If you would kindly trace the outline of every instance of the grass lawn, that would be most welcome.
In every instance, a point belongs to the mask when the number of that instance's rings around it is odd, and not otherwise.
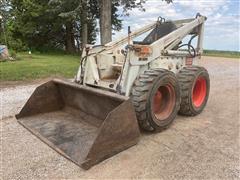
[[[73,78],[76,74],[79,66],[80,56],[68,55],[60,54],[48,55],[38,54],[34,54],[30,56],[28,54],[24,54],[20,53],[18,56],[20,60],[12,61],[0,62],[0,82],[7,81],[17,81],[32,80],[50,77],[58,77]],[[240,52],[222,51],[204,50],[204,55],[207,56],[227,57],[234,58],[240,58]]]
[[[26,54],[21,54],[17,56],[19,56],[20,60],[14,61],[0,62],[0,81],[13,81],[32,80],[41,78],[52,77],[58,77],[73,78],[76,73],[78,69],[79,65],[80,56],[64,55],[50,55],[34,54],[30,56]]]
[[[204,56],[208,56],[221,57],[234,58],[238,58],[239,60],[240,56],[240,52],[236,51],[226,51],[210,50],[204,50]]]

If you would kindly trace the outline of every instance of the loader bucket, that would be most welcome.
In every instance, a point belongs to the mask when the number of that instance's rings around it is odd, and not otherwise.
[[[53,80],[38,87],[16,117],[19,123],[59,153],[83,168],[87,169],[103,160],[132,146],[137,143],[140,135],[134,109],[130,99],[126,97],[113,93],[89,87],[77,85],[77,84],[60,80]]]

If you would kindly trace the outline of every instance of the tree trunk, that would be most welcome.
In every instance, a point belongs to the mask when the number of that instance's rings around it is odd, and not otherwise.
[[[103,45],[107,43],[112,41],[112,0],[100,0],[100,26],[101,44]]]
[[[82,7],[81,22],[81,34],[82,44],[82,48],[84,48],[88,42],[88,28],[87,15],[88,17],[87,10],[87,4],[86,0],[82,0]]]
[[[73,26],[71,22],[70,22],[66,24],[66,51],[69,53],[75,53],[75,42],[73,30]]]

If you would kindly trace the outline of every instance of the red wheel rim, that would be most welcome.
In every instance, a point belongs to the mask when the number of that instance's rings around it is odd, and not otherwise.
[[[207,86],[206,79],[202,78],[204,77],[200,77],[196,80],[192,93],[192,101],[195,107],[200,107],[203,103],[205,99],[207,92]]]
[[[169,117],[173,110],[175,105],[176,97],[174,88],[171,84],[167,84],[169,85],[161,86],[159,87],[154,96],[153,101],[153,112],[156,118],[161,121],[162,120],[164,120]]]

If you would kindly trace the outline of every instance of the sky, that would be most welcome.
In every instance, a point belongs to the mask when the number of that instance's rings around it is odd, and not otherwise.
[[[127,34],[127,28],[130,24],[132,30],[134,30],[150,23],[151,22],[156,21],[157,17],[161,16],[166,18],[168,20],[174,20],[188,18],[193,18],[198,12],[205,16],[208,18],[205,25],[204,44],[204,49],[225,50],[240,51],[240,4],[239,0],[173,0],[173,3],[169,4],[160,0],[147,0],[144,7],[147,11],[143,12],[137,9],[132,10],[129,17],[123,16],[121,18],[123,21],[123,29],[119,32],[115,32],[113,39]]]

